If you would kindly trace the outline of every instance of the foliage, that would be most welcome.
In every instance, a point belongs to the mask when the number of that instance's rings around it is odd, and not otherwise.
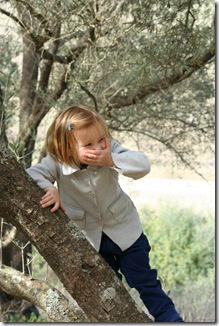
[[[8,104],[13,95],[17,94],[17,93],[19,89],[19,85],[18,81],[19,75],[18,66],[16,60],[14,59],[18,54],[21,50],[19,46],[18,45],[13,43],[13,36],[9,34],[8,36],[6,31],[5,35],[1,35],[0,40],[1,53],[0,60],[0,86],[5,90],[4,95],[3,101]]]
[[[156,268],[163,287],[173,300],[178,310],[186,322],[215,322],[215,227],[213,217],[207,213],[194,207],[181,208],[176,202],[172,203],[167,199],[166,203],[161,202],[160,208],[154,210],[149,207],[144,207],[141,212],[144,230],[148,237],[152,248],[150,255],[150,261],[152,268]]]
[[[145,233],[148,235],[152,250],[150,257],[151,261],[151,266],[156,268],[164,287],[168,290],[180,285],[186,284],[189,281],[195,281],[201,277],[208,277],[214,268],[214,263],[215,259],[214,252],[214,221],[212,217],[206,216],[199,214],[192,209],[176,207],[174,203],[167,202],[166,206],[155,212],[145,208],[141,212]]]
[[[209,270],[209,275],[206,277],[201,276],[196,281],[192,280],[188,281],[185,285],[175,288],[171,290],[170,295],[176,305],[181,312],[183,312],[183,316],[186,322],[215,322],[215,275],[213,270]]]
[[[9,321],[7,322],[16,323],[21,322],[38,323],[48,322],[48,320],[44,317],[40,315],[41,316],[37,316],[33,313],[30,313],[32,314],[28,317],[27,317],[24,315],[14,314],[9,316]]]
[[[0,1],[0,10],[5,20],[5,32],[1,41],[3,54],[8,44],[13,51],[5,60],[8,66],[7,76],[11,76],[10,62],[17,62],[16,78],[11,79],[10,90],[15,96],[20,98],[20,104],[12,102],[9,107],[6,102],[8,116],[13,115],[12,106],[18,112],[20,128],[18,137],[20,141],[20,155],[30,166],[38,128],[42,120],[52,108],[60,109],[75,102],[82,102],[91,105],[103,115],[113,131],[130,131],[142,135],[141,139],[152,139],[162,144],[190,168],[195,168],[196,163],[195,159],[201,143],[205,150],[212,150],[211,145],[214,140],[214,106],[212,100],[214,96],[214,2],[202,0],[188,1],[176,0],[154,1],[97,1],[91,0],[86,2],[82,1],[48,1],[44,2],[31,0],[17,1]],[[4,91],[8,88],[3,84]],[[12,81],[16,81],[16,88]],[[13,57],[20,59],[14,61]]]

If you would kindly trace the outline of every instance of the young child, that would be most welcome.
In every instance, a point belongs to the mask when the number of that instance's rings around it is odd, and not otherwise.
[[[118,182],[119,174],[135,179],[141,178],[150,172],[150,164],[147,158],[143,153],[126,149],[113,140],[104,121],[98,113],[82,105],[70,107],[59,113],[48,130],[46,140],[48,155],[39,163],[26,170],[30,175],[45,192],[40,202],[43,208],[52,206],[51,213],[61,208],[77,225],[85,233],[87,238],[94,247],[102,256],[115,272],[120,279],[122,278],[120,272],[124,275],[129,286],[137,289],[143,302],[156,322],[184,322],[176,310],[172,301],[163,291],[155,269],[151,269],[149,262],[149,256],[150,246],[147,238],[143,233],[141,222],[135,207],[127,194],[123,192]],[[56,180],[58,188],[53,185]]]

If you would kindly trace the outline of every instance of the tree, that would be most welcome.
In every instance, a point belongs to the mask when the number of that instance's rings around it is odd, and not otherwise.
[[[86,314],[90,321],[95,322],[148,322],[152,320],[143,313],[139,312],[133,301],[119,279],[79,230],[74,223],[68,224],[69,220],[66,214],[59,211],[53,215],[48,208],[46,211],[39,206],[39,201],[42,195],[42,191],[26,173],[21,165],[17,163],[15,158],[2,142],[0,146],[0,174],[1,178],[0,195],[1,216],[7,221],[18,227],[35,246],[44,257],[69,292]],[[0,284],[3,289],[12,292],[6,278],[6,282]],[[20,285],[18,281],[11,283],[14,294],[18,293],[14,287],[16,282]],[[53,305],[57,298],[54,294],[50,299]],[[39,289],[35,288],[37,299],[39,296]],[[72,314],[72,322],[76,319],[74,314]],[[46,307],[51,309],[51,303]],[[31,297],[26,294],[26,299]],[[17,278],[21,277],[17,273]]]
[[[71,304],[68,301],[62,293],[55,289],[50,287],[46,281],[34,279],[12,268],[2,265],[0,269],[0,288],[10,295],[24,299],[30,302],[42,309],[47,315],[50,321],[57,322],[88,322],[89,320],[85,315],[78,307]]]
[[[189,0],[139,1],[127,0],[106,2],[102,0],[76,1],[66,0],[42,1],[24,0],[0,0],[0,16],[6,20],[5,27],[2,31],[1,46],[1,87],[4,104],[1,108],[1,138],[8,142],[10,147],[26,168],[31,165],[40,125],[52,110],[57,111],[73,102],[82,102],[92,106],[103,115],[112,131],[117,132],[133,132],[148,144],[148,140],[162,144],[163,148],[169,150],[185,164],[199,173],[197,159],[202,144],[202,152],[212,150],[211,146],[214,139],[214,113],[211,101],[214,93],[213,76],[215,48],[214,41],[214,6],[204,0]],[[10,260],[17,256],[10,251]],[[15,123],[17,117],[18,128],[15,133]],[[41,144],[42,155],[46,153]],[[147,150],[142,140],[143,150]],[[6,257],[6,247],[2,255]]]
[[[203,0],[191,1],[181,1],[175,0],[135,2],[131,0],[118,2],[114,0],[107,4],[103,1],[77,1],[73,4],[69,1],[47,1],[46,3],[22,0],[1,1],[0,12],[11,19],[18,31],[18,44],[23,45],[21,71],[19,99],[19,142],[17,153],[28,167],[31,163],[38,128],[42,120],[53,106],[58,109],[75,101],[90,104],[104,116],[112,130],[121,131],[130,131],[141,134],[162,144],[189,166],[194,168],[194,147],[204,141],[208,146],[214,139],[214,116],[213,105],[208,103],[208,98],[213,97],[213,81],[208,74],[215,56],[214,31],[214,5]],[[190,94],[185,106],[185,89],[191,88],[191,83],[187,84],[187,79],[201,86],[203,82],[203,77],[210,92],[204,91],[204,101],[193,97],[193,93],[197,94],[197,88]],[[178,91],[181,102],[173,95]],[[208,72],[207,76],[205,66]]]

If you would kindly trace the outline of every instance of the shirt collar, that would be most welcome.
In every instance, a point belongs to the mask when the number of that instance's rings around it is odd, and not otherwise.
[[[79,170],[81,169],[75,164],[72,165],[74,166],[70,166],[64,163],[60,163],[61,168],[63,175],[69,175]]]

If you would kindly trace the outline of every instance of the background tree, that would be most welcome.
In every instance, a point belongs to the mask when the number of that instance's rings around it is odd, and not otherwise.
[[[18,155],[23,158],[26,166],[30,166],[38,127],[52,107],[59,109],[73,102],[81,102],[93,105],[107,120],[112,130],[122,131],[127,130],[142,134],[161,143],[173,152],[183,161],[192,167],[194,146],[202,140],[208,145],[212,140],[214,126],[213,119],[214,113],[207,99],[213,97],[213,79],[209,75],[215,53],[214,38],[214,2],[199,1],[126,1],[111,1],[109,5],[102,1],[74,2],[57,0],[44,2],[17,0],[15,1],[1,1],[0,11],[13,22],[15,30],[17,28],[16,43],[21,47],[22,65],[19,61],[21,76],[18,80],[20,88],[18,109],[19,113],[19,142]],[[193,90],[184,97],[184,90]],[[3,40],[6,46],[8,38],[6,34]],[[18,96],[16,88],[13,96]],[[193,78],[187,83],[188,77]]]
[[[8,141],[10,147],[25,167],[30,166],[33,158],[38,160],[45,152],[42,142],[36,147],[42,151],[40,155],[34,151],[39,138],[39,128],[43,121],[49,123],[51,114],[75,102],[81,102],[92,106],[103,115],[111,129],[117,136],[124,131],[131,133],[137,140],[141,139],[139,146],[146,152],[154,147],[170,151],[178,159],[204,177],[202,170],[199,166],[205,152],[213,152],[214,130],[214,113],[212,99],[214,95],[214,57],[215,53],[214,36],[214,2],[201,0],[127,1],[119,1],[114,0],[109,3],[102,0],[79,1],[61,0],[48,1],[0,0],[0,12],[4,21],[1,32],[1,86],[4,103],[1,115],[1,138]],[[10,249],[11,255],[6,255],[12,262],[16,256]]]

